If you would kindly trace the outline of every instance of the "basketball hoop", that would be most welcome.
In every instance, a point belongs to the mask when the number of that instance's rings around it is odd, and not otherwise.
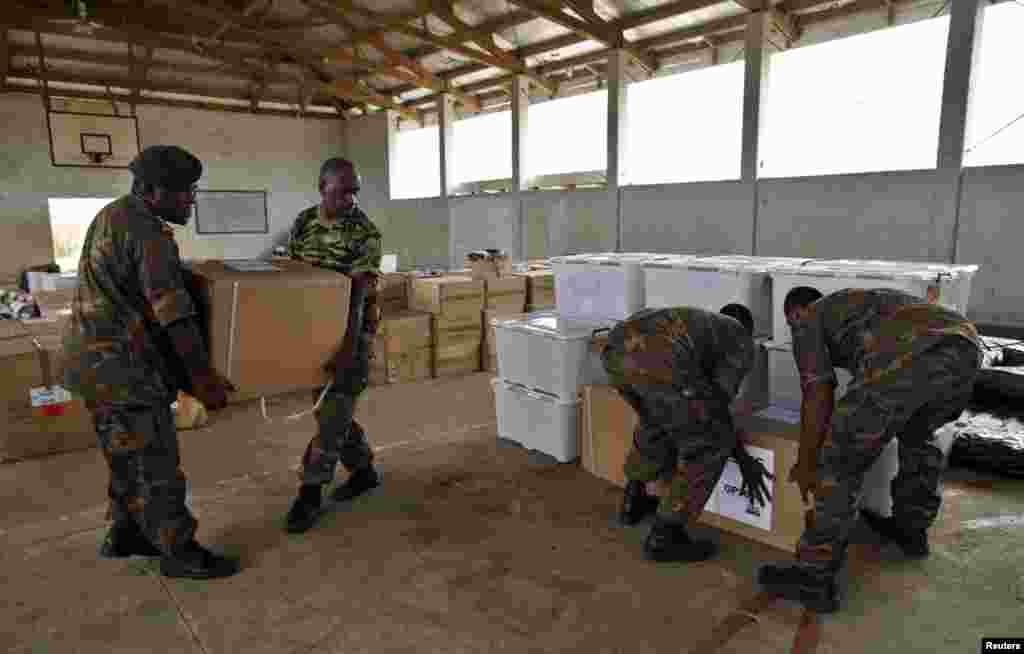
[[[100,164],[112,155],[112,144],[110,135],[101,133],[89,133],[83,132],[80,134],[81,152],[94,164]]]

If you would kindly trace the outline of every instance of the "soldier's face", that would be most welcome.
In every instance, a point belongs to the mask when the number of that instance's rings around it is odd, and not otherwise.
[[[333,215],[347,212],[354,206],[360,185],[358,176],[351,170],[344,170],[334,174],[326,175],[323,179],[320,189],[323,207],[328,214]]]
[[[156,189],[151,207],[154,212],[163,219],[182,226],[186,225],[191,217],[195,198],[196,187],[194,186],[187,190],[180,190]]]

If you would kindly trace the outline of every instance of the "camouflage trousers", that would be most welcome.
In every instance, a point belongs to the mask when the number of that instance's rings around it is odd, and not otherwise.
[[[893,438],[898,438],[899,471],[891,483],[894,518],[898,524],[911,528],[928,528],[936,520],[941,504],[941,477],[945,464],[943,453],[936,444],[935,431],[959,417],[968,404],[981,362],[981,351],[967,339],[953,337],[924,352],[905,368],[889,371],[876,383],[854,386],[837,404],[833,414],[830,431],[819,453],[818,468],[819,491],[815,494],[814,522],[802,536],[797,547],[797,559],[834,570],[842,565],[850,532],[855,524],[864,476]]]
[[[91,409],[99,446],[109,466],[110,480],[108,491],[110,502],[110,517],[116,522],[135,521],[149,540],[163,552],[168,554],[190,541],[195,533],[197,522],[186,505],[187,479],[181,468],[177,435],[172,411],[169,404],[155,407],[127,407],[101,402]]]
[[[340,461],[350,472],[370,465],[374,458],[364,430],[353,417],[358,399],[369,383],[370,336],[364,335],[354,357],[355,361],[350,369],[336,372],[334,382],[324,397],[316,416],[319,431],[311,440],[304,453],[300,475],[302,484],[326,484],[333,481],[336,468]],[[319,398],[320,390],[314,394]]]
[[[624,467],[625,476],[629,481],[654,482],[659,500],[658,515],[661,520],[685,526],[697,520],[713,491],[737,442],[737,436],[727,402],[710,391],[711,381],[707,380],[687,348],[677,348],[666,356],[665,364],[672,367],[681,383],[667,383],[663,374],[646,375],[641,364],[629,361],[630,353],[626,352],[622,324],[609,333],[608,345],[602,355],[603,363],[612,384],[636,412],[638,419],[631,450]]]

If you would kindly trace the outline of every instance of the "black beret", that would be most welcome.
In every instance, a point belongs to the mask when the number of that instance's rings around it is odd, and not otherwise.
[[[177,146],[163,145],[154,145],[146,148],[129,164],[129,168],[137,179],[156,186],[174,190],[186,190],[198,181],[202,174],[202,163],[191,153]]]

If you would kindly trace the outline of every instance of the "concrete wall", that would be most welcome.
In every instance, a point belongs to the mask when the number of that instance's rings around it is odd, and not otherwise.
[[[141,146],[162,143],[177,144],[187,148],[203,160],[205,169],[199,186],[213,189],[268,190],[269,235],[203,236],[196,234],[194,224],[177,231],[183,258],[260,256],[283,238],[298,211],[318,201],[316,178],[321,160],[342,154],[345,131],[339,121],[298,119],[140,105],[137,112]],[[131,180],[129,171],[80,168],[58,168],[51,165],[45,112],[39,96],[3,93],[0,97],[0,132],[5,147],[0,148],[0,278],[8,278],[27,265],[47,264],[53,256],[47,202],[51,197],[115,197],[128,192]]]
[[[862,258],[948,262],[979,264],[982,270],[975,279],[969,314],[981,323],[1024,326],[1024,259],[1017,251],[1024,239],[1024,166],[967,169],[961,176],[933,170],[762,180],[757,183],[722,182],[626,187],[617,194],[602,190],[548,191],[488,195],[466,198],[388,201],[386,172],[386,122],[380,115],[349,122],[348,153],[364,170],[364,206],[387,227],[384,238],[386,251],[400,251],[400,268],[447,264],[460,268],[465,250],[491,246],[501,247],[521,259],[579,252],[616,250],[662,252],[729,253],[826,258]]]

